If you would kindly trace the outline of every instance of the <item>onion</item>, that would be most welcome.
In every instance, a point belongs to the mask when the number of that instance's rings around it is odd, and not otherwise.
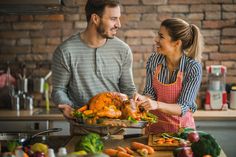
[[[189,131],[187,138],[191,143],[198,142],[200,138],[198,132],[196,131],[191,131],[190,133]]]
[[[180,155],[177,157],[193,157],[193,153],[191,147],[181,147],[183,148],[178,155]]]
[[[192,151],[191,147],[181,147],[177,148],[173,151],[174,157],[194,157],[194,155]]]

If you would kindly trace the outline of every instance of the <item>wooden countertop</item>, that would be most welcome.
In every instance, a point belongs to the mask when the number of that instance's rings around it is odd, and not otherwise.
[[[123,146],[121,147],[130,146],[131,142],[133,141],[140,142],[146,144],[147,144],[148,141],[146,136],[142,137],[134,138],[121,139],[123,140],[111,139],[105,140],[104,144],[105,146],[105,148],[116,148],[118,146]],[[150,155],[147,156],[149,157],[173,157],[173,155],[172,151],[155,151],[155,153]],[[74,147],[78,140],[79,140],[79,136],[73,136],[71,140],[70,140],[66,146],[68,152],[72,152],[74,151]],[[221,153],[219,157],[226,157],[226,156],[224,152],[225,151],[221,151]]]
[[[12,111],[14,110],[0,110],[0,120],[65,120],[64,116],[60,113],[52,114],[51,113],[45,114],[34,114],[36,113],[41,109],[37,108],[33,110],[32,111],[28,110]]]
[[[36,108],[32,111],[24,110],[17,111],[9,110],[0,110],[0,120],[36,120],[34,119],[41,120],[65,120],[65,119],[61,113],[56,113],[38,114],[34,114],[41,109],[37,108]],[[200,110],[196,111],[193,115],[195,120],[236,120],[236,110],[230,110],[230,109],[226,111],[210,111]]]
[[[193,115],[195,120],[236,120],[236,110],[233,110],[229,109],[225,111],[222,110],[218,111],[214,111],[212,110],[213,111],[200,110],[196,111]]]

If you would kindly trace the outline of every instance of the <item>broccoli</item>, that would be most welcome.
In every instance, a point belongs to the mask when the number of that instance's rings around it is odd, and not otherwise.
[[[202,131],[197,131],[197,134],[198,132],[200,138],[199,141],[195,142],[192,143],[191,148],[193,152],[194,156],[195,157],[202,157],[204,155],[212,155],[210,156],[215,157],[219,156],[221,149],[217,142],[216,141],[213,136],[206,132]],[[178,137],[187,140],[188,136],[189,133],[195,130],[191,128],[181,128],[181,129],[177,134]]]
[[[210,134],[200,131],[198,131],[200,138],[198,142],[196,142],[192,143],[191,147],[195,157],[202,157],[204,155],[211,155],[213,157],[218,157],[220,153],[221,149],[217,142],[216,141]]]
[[[100,136],[101,135],[99,135],[95,133],[89,133],[88,135],[82,136],[82,137],[77,143],[75,147],[75,151],[78,151],[83,150],[87,152],[88,153],[93,153],[91,154],[102,152],[102,151],[104,147],[104,145]]]

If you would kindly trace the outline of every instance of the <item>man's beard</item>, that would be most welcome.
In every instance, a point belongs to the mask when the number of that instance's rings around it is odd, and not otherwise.
[[[97,28],[97,32],[103,37],[107,39],[113,39],[114,37],[115,36],[110,36],[107,34],[105,32],[104,26],[102,22],[101,22]]]

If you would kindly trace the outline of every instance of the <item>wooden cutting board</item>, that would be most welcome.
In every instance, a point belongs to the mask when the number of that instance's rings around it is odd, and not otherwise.
[[[157,139],[161,137],[161,135],[159,134],[149,134],[148,139],[148,145],[152,147],[156,150],[173,150],[181,145],[178,144],[180,143],[170,143],[172,144],[165,143],[159,144],[157,141]]]

